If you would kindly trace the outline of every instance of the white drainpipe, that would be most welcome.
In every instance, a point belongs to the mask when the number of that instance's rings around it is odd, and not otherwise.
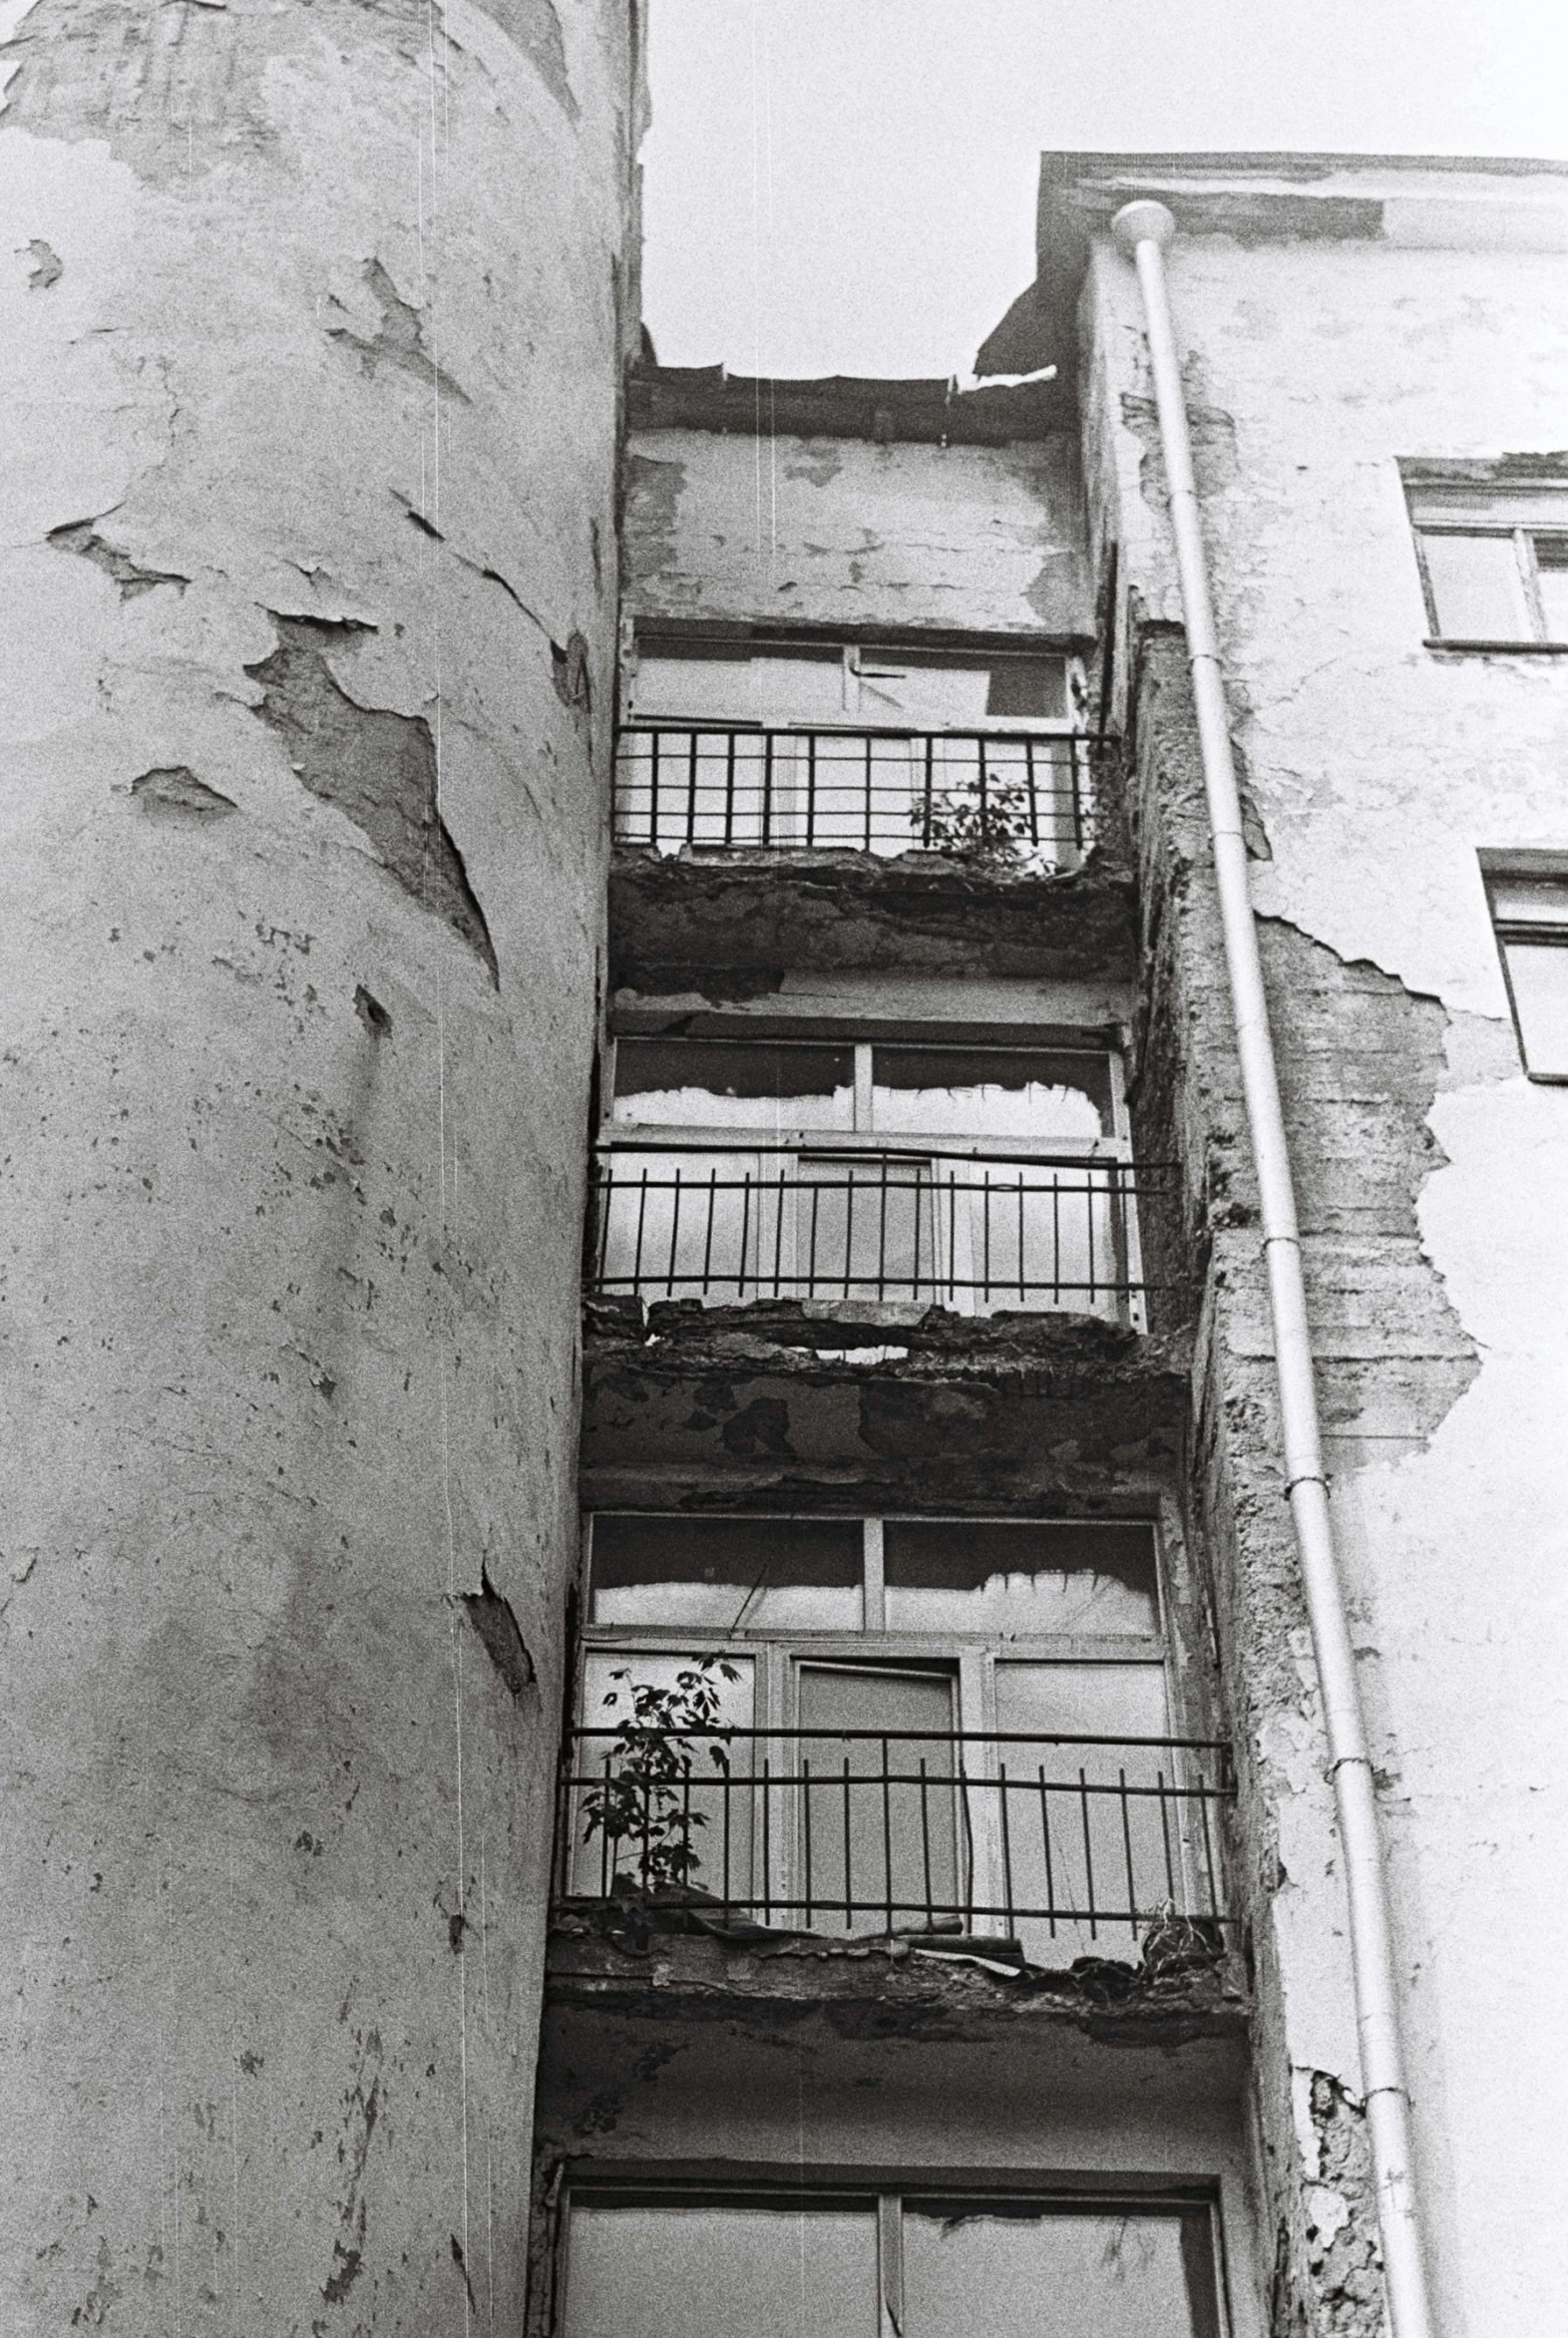
[[[1247,856],[1197,502],[1188,427],[1162,253],[1176,232],[1172,213],[1158,201],[1138,200],[1119,209],[1110,226],[1117,249],[1135,263],[1142,291],[1178,563],[1227,962],[1251,1137],[1258,1173],[1285,1451],[1285,1470],[1320,1681],[1348,1892],[1363,2079],[1376,2187],[1391,2338],[1434,2338],[1424,2268],[1375,1790],[1332,1527],[1315,1389],[1295,1197],[1249,884]]]

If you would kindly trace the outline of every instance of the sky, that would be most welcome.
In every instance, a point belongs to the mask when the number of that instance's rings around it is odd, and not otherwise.
[[[944,375],[969,371],[979,342],[1032,276],[1034,192],[1041,149],[1158,150],[1208,148],[1568,157],[1568,9],[1563,0],[650,0],[653,125],[644,144],[644,315],[661,361],[775,375]]]

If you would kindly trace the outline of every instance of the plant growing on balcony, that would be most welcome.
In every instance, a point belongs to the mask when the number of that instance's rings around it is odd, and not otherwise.
[[[1026,859],[1038,849],[1034,823],[1037,815],[1034,796],[1028,781],[989,775],[982,790],[978,778],[947,785],[911,807],[911,818],[921,848],[972,861],[1014,862]]]
[[[694,1830],[707,1824],[707,1813],[692,1805],[693,1737],[705,1738],[707,1756],[721,1776],[728,1776],[727,1732],[716,1727],[725,1683],[739,1681],[737,1668],[716,1656],[705,1656],[680,1671],[669,1689],[634,1680],[629,1668],[619,1668],[609,1677],[616,1684],[603,1701],[606,1708],[619,1710],[603,1777],[586,1789],[582,1801],[585,1840],[599,1834],[609,1848],[611,1869],[619,1879],[623,1846],[631,1851],[630,1870],[643,1892],[689,1888],[701,1861]]]

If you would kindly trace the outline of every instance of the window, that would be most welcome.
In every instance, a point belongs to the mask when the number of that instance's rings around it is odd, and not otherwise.
[[[1067,674],[1064,656],[1020,650],[937,651],[914,644],[880,648],[850,643],[706,644],[693,641],[640,646],[628,693],[628,717],[636,722],[713,720],[772,726],[851,724],[925,729],[1002,727],[1067,720]]]
[[[1479,856],[1524,1067],[1531,1080],[1568,1083],[1568,854],[1487,852]]]
[[[1568,649],[1568,477],[1553,483],[1463,479],[1409,466],[1404,479],[1433,641],[1457,647],[1514,646]]]
[[[1222,2338],[1226,2327],[1213,2204],[1206,2198],[1135,2191],[1131,2195],[968,2185],[941,2190],[871,2181],[862,2189],[827,2184],[691,2186],[650,2181],[642,2185],[573,2184],[567,2199],[562,2338]]]
[[[790,1929],[831,1933],[959,1933],[1005,1941],[1033,1963],[1063,1965],[1080,1953],[1127,1954],[1167,1902],[1208,1923],[1220,1917],[1218,1798],[1228,1789],[1214,1747],[1173,1740],[1155,1534],[1149,1521],[922,1519],[602,1513],[589,1521],[588,1590],[568,1861],[569,1892],[590,1899],[651,1887],[642,1843],[675,1806],[695,1812],[687,1883],[714,1905]],[[662,1703],[661,1786],[621,1816],[618,1842],[586,1820],[628,1753],[614,1741],[636,1686],[668,1694],[705,1668],[719,1703],[712,1723],[689,1728]]]
[[[599,1161],[598,1288],[732,1305],[765,1298],[940,1305],[965,1314],[1063,1308],[1143,1324],[1128,1128],[1119,1057],[1103,1044],[981,1045],[902,1040],[625,1034],[616,1040],[605,1150]]]

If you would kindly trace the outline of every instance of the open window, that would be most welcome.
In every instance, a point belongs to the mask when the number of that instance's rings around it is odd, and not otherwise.
[[[560,2338],[1224,2338],[1227,2327],[1215,2203],[1194,2189],[1162,2193],[1151,2181],[1119,2194],[1111,2178],[1095,2191],[969,2182],[933,2189],[929,2178],[908,2181],[688,2184],[651,2177],[641,2183],[573,2182],[565,2198]]]
[[[1403,477],[1425,598],[1431,644],[1454,648],[1568,649],[1568,474],[1559,480],[1513,480],[1500,465],[1492,478],[1459,475],[1480,467],[1406,464]]]
[[[1568,1083],[1568,854],[1484,852],[1479,856],[1522,1059],[1528,1078],[1543,1083]]]
[[[962,1936],[1004,1944],[1000,1952],[1058,1966],[1081,1954],[1136,1954],[1149,1929],[1174,1910],[1219,1954],[1225,1930],[1220,1818],[1230,1770],[1218,1743],[1174,1736],[1154,1529],[1145,1521],[723,1517],[608,1512],[591,1519],[580,1714],[563,1811],[569,1893],[607,1899],[672,1883],[717,1916],[830,1935]],[[653,1691],[641,1714],[657,1741],[626,1731],[638,1686]],[[675,1833],[690,1858],[647,1857]]]

